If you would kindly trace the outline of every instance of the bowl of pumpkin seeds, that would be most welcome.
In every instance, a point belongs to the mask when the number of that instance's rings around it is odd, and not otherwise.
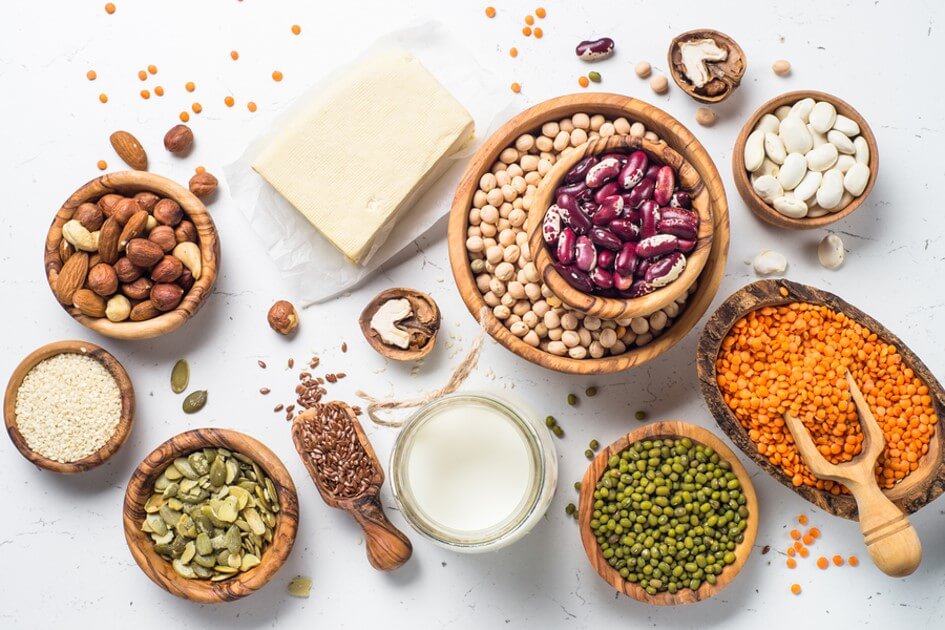
[[[232,601],[253,593],[267,583],[284,563],[292,549],[298,526],[298,501],[295,486],[285,466],[270,449],[252,437],[232,430],[205,428],[182,433],[166,441],[149,454],[134,472],[126,490],[123,515],[125,537],[134,559],[149,578],[170,593],[195,602],[212,603]]]

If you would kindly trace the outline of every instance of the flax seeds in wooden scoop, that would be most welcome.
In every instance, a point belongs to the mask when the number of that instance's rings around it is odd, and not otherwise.
[[[292,424],[293,442],[326,505],[348,511],[364,530],[368,559],[377,570],[389,571],[398,568],[408,560],[413,552],[411,542],[386,517],[379,498],[379,491],[385,477],[379,461],[353,410],[344,402],[317,403],[296,417]]]

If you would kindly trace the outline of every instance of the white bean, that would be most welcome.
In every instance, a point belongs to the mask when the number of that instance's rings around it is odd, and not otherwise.
[[[854,139],[855,153],[855,158],[857,162],[868,165],[870,160],[870,151],[868,142],[864,137],[859,136]]]
[[[787,152],[783,141],[779,135],[772,132],[769,132],[764,134],[764,147],[767,158],[776,164],[781,165],[786,158]]]
[[[806,203],[793,197],[781,196],[773,200],[772,204],[777,211],[786,216],[793,218],[802,218],[807,215],[808,211]]]
[[[809,115],[809,122],[812,128],[820,133],[825,133],[833,127],[837,114],[835,106],[827,101],[819,101],[812,108]]]
[[[839,170],[834,168],[829,170],[824,174],[822,182],[816,194],[816,199],[819,206],[824,209],[829,210],[837,207],[843,195],[844,189],[844,176]]]
[[[746,169],[753,172],[760,168],[765,158],[765,133],[759,130],[755,130],[747,137],[744,149],[744,157]]]
[[[807,152],[805,156],[808,168],[813,171],[823,172],[831,168],[836,164],[839,154],[835,145],[828,143]]]
[[[870,175],[870,171],[869,167],[862,163],[856,162],[845,174],[843,182],[844,188],[855,197],[860,196],[864,191],[869,181]]]
[[[852,140],[848,136],[837,130],[833,129],[827,132],[827,140],[834,145],[840,153],[852,155],[855,154],[855,146]]]
[[[808,97],[797,102],[791,108],[790,114],[799,118],[805,123],[809,122],[809,117],[816,103],[813,98]]]
[[[815,195],[822,181],[822,173],[817,171],[807,171],[800,183],[793,189],[795,199],[797,199],[806,203]]]
[[[755,179],[752,185],[754,190],[762,199],[768,203],[772,203],[774,199],[783,195],[783,187],[779,180],[772,176],[768,175],[764,175]]]
[[[755,130],[760,130],[766,133],[770,132],[773,133],[777,133],[780,125],[780,120],[775,116],[771,114],[765,114],[758,123],[755,128]]]
[[[856,136],[860,134],[860,129],[858,123],[850,118],[838,114],[834,123],[833,128],[850,137]]]
[[[807,172],[807,162],[805,156],[800,153],[790,153],[785,159],[781,167],[777,178],[784,190],[793,190],[800,182]]]
[[[811,134],[806,125],[806,120],[792,114],[786,118],[781,122],[778,134],[784,145],[785,150],[789,153],[805,153],[812,149],[813,141]]]

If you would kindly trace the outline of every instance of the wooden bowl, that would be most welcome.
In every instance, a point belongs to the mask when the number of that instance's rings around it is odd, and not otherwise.
[[[874,332],[884,341],[895,346],[906,363],[928,385],[938,416],[937,429],[918,468],[889,490],[884,490],[885,495],[908,514],[914,512],[942,494],[945,489],[945,463],[943,459],[942,435],[945,430],[945,391],[926,366],[899,338],[877,321],[835,295],[809,286],[784,280],[761,280],[744,287],[727,298],[706,323],[699,341],[697,353],[697,371],[704,397],[717,422],[735,444],[758,465],[782,484],[820,508],[832,514],[853,520],[857,519],[856,502],[849,494],[836,495],[807,486],[794,487],[791,479],[759,452],[740,423],[723,400],[717,384],[716,362],[722,342],[734,323],[753,310],[795,302],[821,304],[844,314]]]
[[[219,603],[233,601],[251,594],[266,584],[286,561],[292,549],[298,528],[299,508],[295,485],[281,460],[267,447],[256,439],[236,431],[224,429],[202,428],[181,433],[166,441],[149,454],[133,473],[126,491],[123,508],[123,523],[126,542],[137,564],[152,581],[173,595],[198,603]],[[144,504],[151,495],[156,478],[177,458],[206,447],[220,447],[245,455],[255,461],[275,485],[280,505],[272,543],[264,551],[259,565],[228,580],[217,582],[199,579],[186,579],[177,574],[170,563],[154,551],[152,539],[140,529],[145,516]]]
[[[686,294],[703,270],[711,249],[713,228],[711,200],[698,171],[678,153],[669,146],[630,136],[613,136],[587,142],[559,160],[543,179],[533,199],[528,216],[529,248],[538,271],[546,285],[567,305],[593,316],[609,319],[644,316],[660,310]],[[553,265],[554,261],[542,236],[542,222],[549,207],[554,204],[555,192],[569,170],[587,156],[616,151],[633,151],[641,148],[649,157],[674,168],[678,174],[678,186],[692,196],[692,209],[700,215],[700,225],[696,248],[686,256],[686,267],[680,277],[668,285],[639,298],[625,299],[598,296],[582,292],[571,285]]]
[[[55,342],[42,346],[23,359],[14,371],[7,385],[4,400],[4,418],[7,431],[13,444],[24,457],[37,466],[54,472],[67,474],[83,472],[101,465],[117,452],[128,436],[132,427],[135,407],[135,399],[133,385],[126,371],[116,358],[104,349],[92,343],[75,340]],[[18,390],[29,371],[43,360],[65,353],[71,353],[89,356],[103,365],[117,382],[121,397],[121,416],[115,432],[99,450],[77,461],[65,463],[50,459],[30,449],[17,427],[16,404]]]
[[[119,339],[149,339],[176,330],[195,314],[212,290],[216,279],[220,249],[217,233],[212,218],[201,201],[186,188],[162,176],[142,171],[126,171],[106,174],[90,181],[72,194],[57,213],[47,234],[44,259],[47,278],[51,290],[62,266],[58,248],[62,239],[62,226],[71,219],[76,209],[84,202],[95,201],[106,194],[113,193],[128,195],[143,191],[148,191],[174,200],[181,206],[187,218],[193,222],[197,230],[202,261],[201,276],[184,296],[177,308],[148,320],[137,322],[129,321],[113,322],[105,318],[93,318],[85,316],[74,306],[61,305],[76,321],[100,334]]]
[[[849,104],[833,95],[817,91],[801,90],[786,93],[772,99],[765,103],[749,118],[736,140],[732,156],[733,177],[738,192],[751,211],[759,218],[773,226],[791,229],[811,229],[820,228],[840,220],[854,212],[866,200],[873,188],[879,168],[879,156],[876,138],[866,120]],[[832,103],[839,113],[855,121],[859,126],[861,134],[868,143],[870,154],[869,164],[870,179],[863,193],[837,212],[818,217],[796,219],[783,215],[762,199],[753,189],[748,172],[745,167],[744,150],[747,139],[762,117],[769,113],[773,114],[778,107],[791,105],[807,97]]]
[[[707,309],[717,291],[723,275],[729,247],[729,223],[727,197],[717,170],[708,153],[691,132],[678,121],[661,110],[645,102],[623,95],[603,93],[582,93],[558,97],[531,107],[509,120],[486,140],[472,158],[458,186],[452,205],[448,230],[450,264],[456,284],[467,308],[478,322],[481,307],[487,306],[476,284],[465,245],[469,210],[481,176],[489,170],[503,149],[513,144],[521,134],[538,130],[542,124],[581,112],[596,113],[639,121],[657,134],[694,166],[701,177],[711,201],[713,224],[713,243],[696,291],[689,297],[685,309],[666,332],[649,344],[620,355],[593,359],[577,359],[556,356],[529,345],[511,333],[508,328],[489,311],[485,321],[486,329],[493,338],[512,352],[537,365],[560,372],[576,374],[605,374],[626,370],[657,357],[680,341],[695,325]]]
[[[672,39],[667,55],[667,62],[671,76],[678,87],[695,100],[704,103],[717,103],[725,100],[734,93],[746,71],[747,63],[745,53],[737,43],[729,36],[716,30],[708,29],[697,29],[682,33]],[[677,69],[676,64],[682,57],[677,44],[694,39],[712,39],[725,45],[729,52],[727,59],[716,64],[725,68],[725,75],[722,79],[726,86],[725,91],[715,95],[700,94],[686,76]]]
[[[758,528],[759,518],[757,497],[750,477],[734,453],[718,438],[708,430],[688,423],[676,421],[665,421],[647,425],[625,435],[600,451],[589,465],[582,480],[579,504],[579,525],[583,546],[590,562],[600,576],[618,591],[642,602],[664,606],[693,603],[710,598],[733,581],[751,554]],[[625,580],[604,558],[590,524],[594,501],[593,494],[597,483],[603,473],[607,470],[610,457],[623,451],[632,444],[647,439],[680,438],[685,437],[711,448],[730,464],[741,484],[749,514],[743,541],[735,547],[736,561],[725,567],[717,579],[716,584],[703,583],[697,590],[683,589],[674,594],[666,592],[650,595],[639,585]]]

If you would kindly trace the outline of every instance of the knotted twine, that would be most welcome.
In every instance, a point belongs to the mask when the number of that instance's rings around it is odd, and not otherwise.
[[[360,390],[355,393],[358,397],[369,402],[366,411],[371,420],[378,425],[395,428],[401,428],[405,423],[407,419],[387,419],[379,416],[376,412],[420,407],[436,399],[454,392],[463,384],[471,372],[476,367],[484,341],[486,329],[486,319],[490,310],[486,305],[480,309],[479,320],[479,330],[465,358],[454,370],[446,384],[442,388],[415,399],[403,401],[391,400],[380,400]]]

